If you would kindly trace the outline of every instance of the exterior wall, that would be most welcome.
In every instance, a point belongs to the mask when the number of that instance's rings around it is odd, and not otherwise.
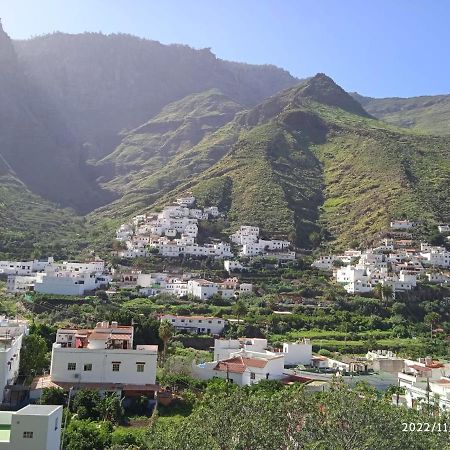
[[[32,408],[33,412],[28,412],[31,407],[26,407],[11,416],[11,431],[9,447],[4,447],[13,450],[59,450],[60,446],[62,416],[63,406],[54,406],[52,412],[47,412],[49,406],[43,405],[41,414],[33,411],[40,408],[33,404]],[[33,438],[24,438],[24,432],[33,432]]]
[[[169,321],[176,329],[185,330],[191,331],[196,333],[221,334],[223,330],[226,323],[226,320],[219,318],[208,317],[184,316],[164,315],[159,319]]]
[[[285,365],[296,365],[300,364],[307,365],[311,364],[312,352],[312,344],[308,342],[303,343],[283,343],[283,352],[285,356]]]
[[[113,349],[109,350],[103,349],[61,348],[58,344],[54,344],[53,347],[50,373],[52,381],[77,383],[82,382],[136,384],[154,384],[156,380],[157,352],[149,350],[127,350]],[[144,372],[137,372],[137,362],[145,362],[144,368]],[[120,362],[120,368],[118,372],[113,372],[113,362]],[[68,363],[76,363],[76,369],[68,371]],[[88,371],[84,369],[86,364],[92,364],[92,370]]]
[[[240,340],[224,339],[215,339],[214,346],[214,356],[213,360],[218,361],[228,359],[231,353],[240,350]]]
[[[0,404],[3,400],[4,396],[4,388],[8,385],[13,384],[18,376],[20,359],[20,351],[22,344],[23,335],[20,335],[13,339],[12,343],[7,345],[6,348],[1,345],[4,344],[0,342]]]

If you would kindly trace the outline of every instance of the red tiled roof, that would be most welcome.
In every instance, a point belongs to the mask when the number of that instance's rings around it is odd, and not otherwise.
[[[414,364],[409,366],[407,366],[414,369],[420,372],[429,371],[431,370],[431,368],[418,365],[419,364]]]
[[[254,358],[250,358],[239,356],[237,356],[223,361],[219,361],[214,370],[229,372],[234,373],[243,373],[247,367],[262,368],[266,366],[268,361],[266,359]]]

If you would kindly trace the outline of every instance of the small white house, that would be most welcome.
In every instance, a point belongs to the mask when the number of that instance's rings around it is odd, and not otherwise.
[[[288,343],[283,343],[283,351],[285,358],[285,365],[307,365],[311,364],[312,354],[312,345],[310,339],[304,339],[300,342]]]
[[[231,354],[229,358],[223,360],[205,363],[195,366],[193,375],[197,378],[202,379],[220,378],[225,379],[240,386],[255,384],[262,380],[278,380],[283,378],[284,364],[284,355],[267,352],[263,352],[247,351],[243,349]]]
[[[18,376],[20,360],[20,352],[24,335],[28,334],[28,326],[26,322],[6,318],[3,315],[0,319],[0,403],[5,400],[5,395],[9,395],[5,389],[8,386],[14,384]]]
[[[32,382],[31,398],[38,398],[44,387],[59,387],[65,389],[73,388],[78,389],[95,389],[103,393],[108,392],[115,392],[123,396],[137,390],[143,394],[147,393],[153,395],[158,388],[155,386],[158,348],[156,345],[138,345],[133,348],[133,326],[121,326],[114,322],[99,322],[94,329],[59,329],[52,350],[50,374],[48,377],[39,377]]]
[[[160,315],[160,321],[169,321],[176,330],[189,332],[199,334],[209,334],[218,335],[222,333],[226,323],[225,319],[215,317],[199,316],[179,316],[168,314]]]
[[[16,412],[8,411],[0,411],[0,450],[60,450],[61,431],[63,407],[55,405],[29,405]]]

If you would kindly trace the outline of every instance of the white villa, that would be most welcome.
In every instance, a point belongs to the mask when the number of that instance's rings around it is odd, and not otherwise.
[[[403,370],[398,373],[398,384],[405,389],[405,394],[401,399],[403,404],[410,408],[420,409],[425,403],[438,404],[441,410],[446,411],[450,410],[450,364],[443,364],[437,361],[433,361],[430,357],[422,358],[417,361],[405,360]]]
[[[245,225],[240,227],[234,234],[230,235],[230,241],[242,247],[239,256],[246,256],[248,257],[261,255],[270,256],[274,256],[281,260],[290,260],[295,259],[295,252],[289,252],[285,251],[292,245],[289,241],[281,240],[264,240],[259,238],[259,234],[260,232],[259,227]]]
[[[1,316],[0,319],[0,403],[8,401],[9,392],[8,387],[14,384],[18,376],[20,360],[20,352],[24,335],[28,334],[28,324],[24,321],[11,319]]]
[[[72,387],[76,389],[96,389],[103,393],[114,392],[122,396],[132,396],[137,392],[143,395],[153,395],[157,391],[156,380],[156,374],[158,347],[154,345],[138,345],[133,348],[133,326],[121,326],[116,322],[99,322],[94,329],[61,329],[57,331],[56,341],[53,345],[51,363],[50,376],[35,378],[32,387],[32,396],[35,398],[39,396],[42,389],[46,387],[60,387],[67,390]]]
[[[205,380],[213,378],[220,378],[225,379],[240,386],[255,384],[262,380],[278,380],[284,378],[284,354],[280,353],[278,354],[265,351],[264,352],[250,351],[243,349],[232,352],[228,358],[217,361],[203,363],[194,367],[194,377]]]
[[[105,264],[103,260],[97,259],[86,262],[66,262],[56,263],[52,257],[45,261],[34,260],[28,264],[8,262],[10,269],[7,280],[7,291],[10,293],[23,293],[29,291],[34,291],[49,294],[72,295],[83,295],[87,292],[100,288],[106,287],[110,281],[110,277],[105,272]],[[20,270],[18,270],[16,265],[20,265]],[[5,267],[3,273],[7,273]]]
[[[10,411],[0,411],[0,450],[60,450],[63,406],[47,405],[29,405],[16,412]]]
[[[222,282],[218,283],[202,279],[195,279],[187,281],[187,289],[188,293],[197,298],[205,300],[210,298],[214,295],[217,294],[225,298],[235,298],[242,294],[248,293],[252,293],[252,284],[248,283],[240,283],[237,277],[227,279]]]
[[[181,316],[169,314],[160,315],[160,321],[168,321],[177,331],[185,331],[197,334],[206,334],[219,335],[222,333],[227,321],[221,318],[204,316]]]

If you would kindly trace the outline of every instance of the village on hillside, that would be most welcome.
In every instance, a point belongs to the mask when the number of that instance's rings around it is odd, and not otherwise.
[[[215,207],[195,208],[196,199],[189,195],[177,199],[175,204],[164,207],[161,212],[140,214],[120,226],[116,233],[116,239],[123,248],[117,251],[116,258],[122,261],[159,257],[162,261],[175,261],[181,257],[212,260],[229,277],[206,279],[199,269],[148,272],[128,266],[113,266],[98,258],[82,262],[58,262],[53,259],[24,261],[0,261],[0,274],[6,278],[6,288],[9,295],[73,296],[81,298],[103,291],[102,298],[107,302],[121,291],[143,299],[162,298],[186,299],[206,304],[215,299],[225,302],[243,302],[244,312],[246,298],[261,295],[261,286],[256,286],[245,277],[254,259],[269,259],[273,262],[266,267],[282,267],[296,262],[296,250],[288,240],[261,238],[259,227],[251,225],[242,225],[224,241],[211,236],[202,245],[197,240],[201,221],[212,222],[225,215]],[[381,390],[392,384],[402,386],[403,394],[394,401],[414,408],[430,389],[441,408],[449,408],[450,365],[424,356],[416,360],[398,356],[390,349],[368,348],[367,354],[336,357],[312,350],[319,343],[306,337],[272,344],[264,337],[229,337],[229,328],[242,326],[246,319],[200,314],[177,314],[167,312],[158,314],[157,319],[161,324],[168,324],[176,334],[209,337],[210,357],[194,361],[185,369],[193,379],[202,381],[221,378],[241,386],[254,384],[262,380],[278,380],[284,383],[302,383],[309,391],[323,391],[330,388],[332,377],[338,376],[347,383],[354,384],[361,376]],[[51,351],[51,366],[48,374],[36,374],[27,392],[15,396],[12,387],[17,379],[22,338],[27,335],[29,324],[4,317],[1,322],[4,344],[1,354],[5,361],[11,361],[1,376],[0,394],[3,402],[18,403],[26,397],[35,402],[47,388],[97,389],[101,392],[113,392],[130,403],[137,392],[146,397],[150,406],[159,400],[168,403],[171,394],[157,385],[158,346],[151,342],[134,343],[134,326],[102,320],[91,329],[59,328]],[[416,241],[413,237],[414,222],[395,220],[390,223],[390,229],[377,245],[364,250],[347,250],[342,254],[318,256],[311,264],[313,269],[330,274],[334,282],[349,294],[389,297],[414,289],[423,282],[445,285],[449,282],[450,252],[444,247]],[[441,225],[438,231],[444,235],[450,232],[449,225]],[[280,315],[293,313],[281,310],[273,312]]]

